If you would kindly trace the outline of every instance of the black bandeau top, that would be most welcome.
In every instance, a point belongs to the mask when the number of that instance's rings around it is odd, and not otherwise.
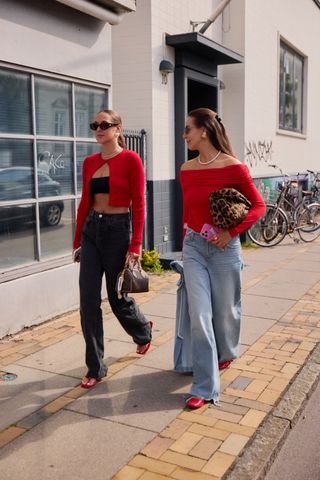
[[[90,195],[94,195],[99,193],[103,193],[106,194],[110,192],[109,180],[109,176],[105,177],[103,177],[91,178],[90,183]]]

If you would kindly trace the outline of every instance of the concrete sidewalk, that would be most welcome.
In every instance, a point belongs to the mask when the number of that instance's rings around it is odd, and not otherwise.
[[[154,342],[146,357],[139,357],[134,353],[135,347],[113,316],[106,303],[104,307],[106,360],[109,367],[107,378],[89,392],[77,386],[86,370],[84,366],[84,345],[80,329],[78,312],[58,318],[0,342],[0,369],[2,373],[0,407],[0,456],[2,480],[88,479],[147,480],[176,479],[189,480],[241,479],[254,480],[263,472],[306,397],[317,381],[320,370],[320,355],[316,352],[320,334],[320,242],[296,245],[290,239],[273,249],[244,249],[243,316],[240,358],[221,374],[222,386],[221,407],[207,405],[194,412],[184,409],[184,396],[188,391],[192,377],[172,372],[176,282],[179,275],[172,273],[152,277],[150,293],[136,296],[143,311],[154,324]],[[6,376],[7,372],[17,375],[16,380]],[[300,387],[295,389],[295,384],[300,377]]]

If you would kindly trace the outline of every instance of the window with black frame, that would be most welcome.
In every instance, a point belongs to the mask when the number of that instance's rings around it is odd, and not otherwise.
[[[57,260],[71,253],[76,210],[81,190],[81,169],[84,158],[98,149],[89,126],[96,112],[108,107],[108,91],[102,88],[12,69],[0,67],[0,273],[21,267],[43,263],[51,258]]]
[[[280,58],[279,81],[279,128],[285,130],[299,133],[303,133],[303,88],[304,66],[304,57],[290,47],[286,43],[282,42],[280,44]]]

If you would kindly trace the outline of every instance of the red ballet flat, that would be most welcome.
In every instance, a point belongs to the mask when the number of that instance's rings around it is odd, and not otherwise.
[[[191,397],[187,400],[186,405],[191,409],[196,409],[200,408],[204,405],[205,401],[204,399],[195,397]]]
[[[151,339],[147,344],[141,345],[137,345],[136,353],[140,355],[145,355],[149,349],[151,345]],[[153,323],[152,321],[149,322],[150,326],[150,330],[152,334]]]
[[[233,360],[228,360],[230,361],[219,362],[219,370],[222,370],[228,368],[231,364]]]
[[[80,385],[81,387],[82,388],[89,389],[93,387],[99,382],[102,380],[98,379],[97,379],[93,377],[85,376],[82,380]]]

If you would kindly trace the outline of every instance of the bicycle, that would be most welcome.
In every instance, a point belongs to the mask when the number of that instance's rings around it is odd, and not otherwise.
[[[278,185],[279,193],[275,203],[266,205],[266,213],[254,224],[247,231],[248,235],[252,242],[263,247],[271,247],[277,245],[284,239],[287,234],[292,235],[295,242],[300,241],[295,236],[296,231],[303,242],[309,242],[313,241],[320,236],[320,202],[315,202],[309,203],[310,197],[309,193],[304,194],[299,202],[299,196],[292,192],[298,185],[296,181],[292,181],[288,175],[283,173],[280,167],[271,164],[270,167],[279,169],[284,179],[282,183]]]

